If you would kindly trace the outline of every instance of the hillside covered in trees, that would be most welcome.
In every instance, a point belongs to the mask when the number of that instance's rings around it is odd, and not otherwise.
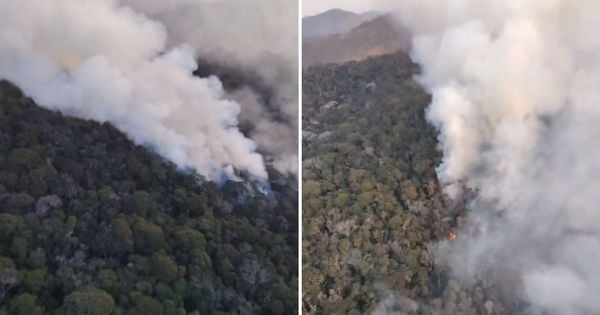
[[[506,297],[490,283],[483,281],[467,288],[459,285],[429,248],[437,241],[450,239],[465,213],[463,204],[450,203],[443,194],[437,180],[435,167],[440,163],[441,155],[437,148],[437,134],[425,119],[425,110],[431,98],[412,78],[419,70],[406,54],[399,52],[358,62],[309,67],[303,76],[303,311],[309,314],[516,314],[503,301]]]
[[[268,314],[290,314],[297,309],[297,180],[270,170],[271,191],[265,194],[262,185],[247,181],[218,184],[206,181],[190,172],[182,171],[147,149],[134,144],[112,126],[68,117],[40,108],[8,82],[0,82],[0,314],[29,315],[71,315],[80,314],[103,315]]]

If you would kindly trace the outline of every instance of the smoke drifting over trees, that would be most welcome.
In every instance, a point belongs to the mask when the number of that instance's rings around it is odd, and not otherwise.
[[[459,1],[418,0],[404,2],[399,11],[401,18],[414,32],[413,58],[424,68],[420,80],[434,96],[427,117],[439,130],[444,159],[439,168],[440,179],[447,184],[447,194],[459,198],[464,187],[477,192],[477,197],[472,201],[470,218],[455,242],[439,245],[438,253],[447,258],[456,275],[471,281],[483,275],[501,275],[492,280],[519,290],[520,297],[526,301],[526,312],[533,314],[589,314],[597,312],[600,306],[596,296],[600,289],[597,267],[600,263],[599,159],[600,153],[598,124],[600,120],[598,84],[600,80],[600,39],[594,34],[600,5],[597,1],[521,0]],[[508,283],[506,274],[516,276],[516,281]]]
[[[75,0],[38,2],[28,0],[0,2],[0,78],[14,82],[40,105],[82,118],[111,123],[137,143],[146,145],[183,168],[191,168],[213,180],[236,177],[234,169],[245,172],[255,179],[266,179],[265,156],[274,159],[273,165],[282,171],[295,173],[297,113],[297,55],[297,6],[288,1],[206,1],[202,0],[158,1]],[[219,79],[213,76],[202,78],[193,75],[197,58],[239,66],[254,71],[273,90],[269,100],[258,96],[253,103],[234,97],[224,90]],[[245,134],[238,129],[238,117],[249,117],[249,131]],[[261,115],[247,115],[248,111],[258,111]]]
[[[298,32],[297,25],[298,13],[296,0],[180,0],[172,1],[150,0],[124,0],[125,3],[158,20],[165,25],[169,36],[169,45],[175,45],[180,42],[190,43],[203,61],[221,65],[234,71],[247,74],[243,86],[234,88],[226,97],[235,101],[241,106],[240,122],[252,125],[248,133],[250,137],[259,147],[259,151],[265,151],[273,160],[273,165],[281,172],[296,173],[298,154],[297,134],[298,126]],[[261,85],[262,89],[256,89],[257,84]]]

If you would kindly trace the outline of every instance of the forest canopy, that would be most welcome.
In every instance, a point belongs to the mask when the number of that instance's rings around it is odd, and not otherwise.
[[[227,182],[221,185],[205,180],[191,171],[180,170],[148,149],[134,144],[112,126],[68,117],[40,108],[8,82],[2,81],[0,89],[0,314],[34,315],[39,314],[67,315],[76,314],[104,315],[115,314],[137,315],[232,314],[286,314],[297,309],[297,181],[270,168],[270,192],[264,193],[264,186],[249,181]]]
[[[441,155],[437,148],[437,134],[425,119],[426,108],[432,99],[413,78],[419,70],[406,53],[398,52],[361,61],[310,67],[303,74],[303,266],[303,312],[307,314],[514,314],[514,310],[503,304],[502,293],[490,283],[480,283],[470,288],[463,288],[450,275],[446,266],[437,261],[430,248],[436,241],[448,239],[465,214],[464,203],[449,203],[438,182],[435,167],[440,164]]]

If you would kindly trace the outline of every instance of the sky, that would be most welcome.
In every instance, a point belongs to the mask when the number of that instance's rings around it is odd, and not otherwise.
[[[343,9],[359,13],[375,9],[375,3],[377,3],[377,8],[381,10],[391,7],[395,1],[385,0],[377,0],[379,1],[371,0],[303,0],[303,7],[302,11],[303,16],[307,16],[321,13],[330,9],[335,8]],[[386,3],[390,3],[387,6]]]

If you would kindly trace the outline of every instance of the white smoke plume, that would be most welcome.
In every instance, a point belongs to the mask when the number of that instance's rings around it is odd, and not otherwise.
[[[298,128],[298,0],[121,0],[123,2],[161,22],[166,28],[169,38],[169,45],[175,45],[180,42],[190,43],[202,58],[221,64],[257,74],[262,83],[272,90],[268,101],[262,96],[248,96],[257,92],[246,88],[235,91],[227,97],[237,101],[241,107],[241,120],[251,121],[254,127],[250,134],[251,139],[257,143],[261,149],[274,158],[273,166],[282,172],[295,174],[297,170],[298,154],[297,132]]]
[[[256,179],[264,180],[267,176],[264,158],[257,151],[259,144],[245,136],[238,128],[238,117],[243,106],[228,99],[219,79],[215,77],[201,78],[192,75],[197,66],[196,58],[202,58],[202,53],[220,47],[223,52],[238,56],[240,62],[252,62],[255,54],[261,51],[285,54],[277,44],[269,45],[264,41],[248,43],[245,50],[220,45],[234,39],[219,37],[235,33],[239,39],[249,35],[249,31],[231,21],[223,20],[197,20],[198,28],[192,28],[193,18],[182,18],[191,28],[180,32],[150,13],[162,10],[179,10],[182,6],[203,11],[204,16],[209,16],[212,5],[226,5],[233,12],[243,11],[249,16],[278,16],[279,12],[257,5],[254,10],[246,6],[234,6],[237,0],[157,1],[79,0],[19,1],[0,1],[0,78],[13,82],[42,106],[81,118],[112,123],[137,143],[152,147],[155,151],[183,168],[191,168],[212,180],[235,177],[234,169],[246,172]],[[192,41],[189,35],[205,36],[206,41]],[[296,27],[296,21],[289,21],[288,31]],[[264,28],[273,27],[263,23]],[[293,55],[285,55],[291,60]]]
[[[595,32],[599,24],[600,2],[592,0],[407,0],[402,2],[399,12],[401,20],[411,28],[415,37],[412,58],[422,66],[421,82],[431,92],[433,100],[428,110],[428,119],[440,130],[440,143],[445,157],[438,173],[451,197],[460,198],[462,186],[477,191],[477,196],[470,208],[470,219],[456,241],[440,245],[440,251],[449,261],[456,275],[464,279],[474,279],[483,273],[517,275],[516,287],[528,305],[526,312],[533,314],[597,314],[600,307],[600,271],[600,102],[600,38]]]

